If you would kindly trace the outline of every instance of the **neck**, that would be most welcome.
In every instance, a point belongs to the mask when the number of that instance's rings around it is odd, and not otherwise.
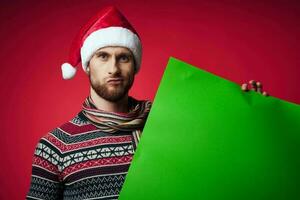
[[[91,88],[90,91],[91,97],[94,103],[98,109],[103,110],[109,112],[127,113],[129,111],[128,108],[128,94],[124,95],[125,96],[121,99],[115,102],[109,101],[101,97]]]

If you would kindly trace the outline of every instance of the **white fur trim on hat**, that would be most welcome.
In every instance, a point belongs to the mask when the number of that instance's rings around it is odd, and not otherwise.
[[[70,79],[74,77],[76,72],[76,68],[71,65],[72,64],[67,63],[63,63],[61,66],[63,79]]]
[[[140,40],[137,35],[128,29],[121,27],[107,27],[109,28],[104,28],[96,31],[90,34],[85,40],[81,48],[81,58],[83,70],[86,71],[87,66],[89,61],[95,52],[100,48],[108,46],[118,46],[125,47],[131,50],[135,59],[136,65],[136,72],[139,70],[141,62],[142,49]]]

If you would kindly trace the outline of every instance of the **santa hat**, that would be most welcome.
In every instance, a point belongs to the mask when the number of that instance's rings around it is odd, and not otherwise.
[[[135,61],[135,72],[137,73],[140,67],[141,61],[142,50],[141,43],[139,37],[137,33],[124,16],[115,8],[115,7],[111,6],[103,9],[99,12],[86,23],[82,28],[74,40],[70,50],[69,55],[68,63],[62,64],[62,75],[64,79],[69,79],[73,78],[76,72],[76,66],[81,62],[84,71],[86,72],[87,66],[89,61],[95,52],[100,48],[108,46],[119,46],[128,48],[133,54]]]

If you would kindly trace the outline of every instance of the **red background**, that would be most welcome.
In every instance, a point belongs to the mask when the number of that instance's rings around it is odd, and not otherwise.
[[[266,90],[273,96],[300,104],[299,82],[300,22],[300,4],[295,1],[268,1],[264,0],[238,1],[231,0],[215,1],[193,1],[189,0],[165,1],[141,1],[137,0],[115,1],[84,0],[52,1],[10,1],[2,0],[0,4],[0,15],[1,27],[0,32],[1,44],[0,57],[2,69],[0,74],[1,94],[1,172],[0,199],[23,199],[28,190],[30,179],[32,155],[36,144],[40,137],[48,131],[70,119],[81,109],[81,105],[89,90],[88,79],[80,68],[74,79],[65,82],[61,77],[60,65],[67,60],[70,45],[80,27],[103,6],[112,4],[117,6],[131,22],[141,36],[144,51],[141,71],[137,76],[131,94],[140,99],[153,99],[169,57],[173,56],[240,84],[246,80],[255,79],[262,81],[265,85]]]

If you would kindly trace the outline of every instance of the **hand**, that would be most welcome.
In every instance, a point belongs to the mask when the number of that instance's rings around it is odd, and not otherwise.
[[[259,82],[254,81],[256,80],[251,80],[250,79],[249,84],[251,87],[251,89],[249,89],[260,93],[261,93],[265,96],[269,96],[269,95],[266,91],[262,91],[262,84]],[[245,91],[249,91],[248,85],[247,83],[243,83],[241,87],[242,90]]]

